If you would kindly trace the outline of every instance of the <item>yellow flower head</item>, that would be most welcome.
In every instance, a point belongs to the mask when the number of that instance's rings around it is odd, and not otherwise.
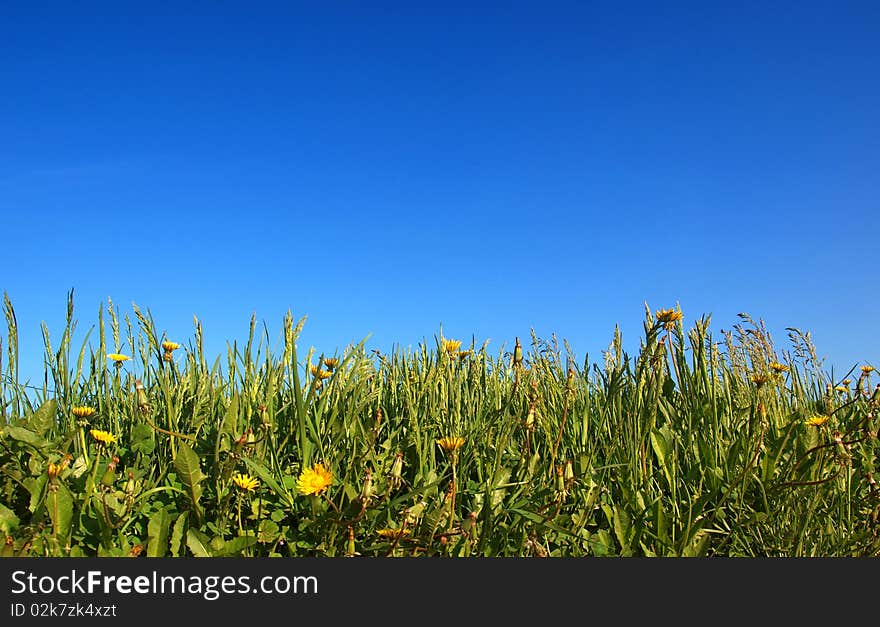
[[[837,386],[836,385],[835,390],[840,393],[844,393],[848,391],[848,388],[844,386],[840,385],[842,386]]]
[[[670,308],[671,309],[661,309],[656,312],[656,317],[659,322],[664,323],[667,329],[671,329],[675,323],[683,318],[683,313]]]
[[[852,382],[852,380],[850,379],[845,379],[842,381],[842,385],[847,386],[849,386]]]
[[[61,473],[62,467],[53,463],[49,463],[47,467],[47,473],[49,478],[54,479]]]
[[[88,406],[77,406],[72,408],[73,415],[79,418],[86,418],[90,417],[96,413],[96,409],[92,407]]]
[[[339,366],[340,360],[337,358],[324,358],[323,363],[331,372]]]
[[[115,353],[111,353],[106,356],[117,364],[122,364],[123,362],[131,359],[130,357],[123,354]]]
[[[299,492],[306,495],[317,495],[324,491],[331,485],[333,477],[331,472],[325,468],[323,464],[319,463],[310,468],[307,468],[303,470],[298,479],[296,486]]]
[[[777,362],[772,362],[768,365],[770,369],[777,373],[787,372],[790,371],[790,367],[781,363]]]
[[[447,353],[451,355],[456,353],[459,351],[461,344],[461,340],[443,339],[443,345],[444,349]]]
[[[825,415],[818,415],[818,414],[809,418],[805,421],[807,425],[812,426],[820,426],[824,424],[829,420],[829,416]]]
[[[117,437],[111,433],[97,429],[90,430],[90,435],[97,441],[105,445],[117,442]]]
[[[312,375],[320,380],[328,379],[331,375],[331,373],[318,367],[317,365],[310,365],[310,372]]]
[[[466,350],[462,351],[458,351],[457,355],[460,360],[464,360],[465,359],[471,354],[471,350]]]
[[[455,451],[463,445],[465,441],[463,437],[457,437],[447,436],[437,440],[437,444],[445,451],[448,453]]]
[[[765,374],[756,373],[751,376],[751,381],[760,387],[768,381],[768,378]]]
[[[163,341],[161,345],[164,351],[171,352],[180,348],[180,344],[175,342],[167,341]]]
[[[232,482],[240,489],[244,491],[252,491],[259,486],[259,482],[257,479],[253,478],[246,474],[237,474],[232,477]]]
[[[395,539],[405,536],[408,532],[404,529],[398,528],[384,528],[376,531],[377,535],[384,538]]]
[[[860,368],[862,372],[862,373],[866,375],[873,371],[874,371],[874,367],[869,365],[864,365]]]

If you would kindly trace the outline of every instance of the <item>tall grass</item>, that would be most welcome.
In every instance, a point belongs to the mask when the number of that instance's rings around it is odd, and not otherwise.
[[[130,317],[108,300],[80,346],[71,345],[76,322],[70,293],[65,327],[56,343],[44,325],[45,375],[41,386],[29,387],[19,379],[16,317],[9,297],[4,298],[6,358],[0,363],[0,517],[4,555],[68,556],[855,556],[879,554],[880,490],[874,477],[880,399],[869,365],[837,381],[822,371],[809,335],[790,328],[789,351],[778,350],[763,323],[744,315],[732,331],[714,337],[707,316],[685,329],[679,312],[646,310],[638,354],[627,355],[619,330],[599,362],[576,362],[568,345],[536,337],[514,338],[514,351],[490,353],[487,345],[460,346],[441,335],[412,349],[378,353],[357,342],[336,355],[297,345],[305,319],[284,318],[281,348],[274,353],[268,331],[252,318],[246,343],[230,342],[224,359],[208,360],[198,319],[191,338],[165,338],[149,313],[134,306]],[[320,474],[308,474],[319,464],[333,475],[328,486]],[[108,354],[131,357],[117,363]]]

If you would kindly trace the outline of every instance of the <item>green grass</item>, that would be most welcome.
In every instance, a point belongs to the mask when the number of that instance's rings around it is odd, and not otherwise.
[[[647,307],[638,354],[625,354],[619,331],[599,362],[575,362],[567,345],[534,337],[514,340],[523,350],[490,352],[485,344],[447,348],[442,335],[413,349],[380,355],[354,343],[337,355],[298,351],[297,340],[305,321],[286,316],[278,351],[252,318],[247,343],[230,343],[225,359],[207,361],[200,324],[167,355],[150,312],[133,307],[133,320],[108,302],[80,345],[71,345],[76,322],[70,293],[66,328],[56,340],[44,326],[46,382],[36,389],[18,379],[17,325],[11,301],[4,297],[7,330],[0,367],[0,531],[5,556],[876,556],[879,551],[880,491],[874,477],[880,396],[872,386],[876,373],[854,369],[847,384],[823,373],[808,335],[791,328],[787,351],[778,350],[762,322],[746,317],[731,331],[715,338],[705,316],[686,329],[680,319],[664,324]],[[332,472],[332,483],[319,494],[305,494],[296,487],[301,473],[319,462]],[[254,490],[240,489],[232,479],[243,474],[258,481]],[[446,452],[437,442],[446,437],[464,440],[458,449]],[[106,446],[92,436],[93,428],[115,436]],[[93,407],[94,415],[76,416],[74,407]],[[131,356],[117,367],[108,353]],[[340,363],[331,369],[322,360],[333,357]],[[818,416],[825,422],[815,427],[805,422]],[[310,366],[329,372],[322,381]]]

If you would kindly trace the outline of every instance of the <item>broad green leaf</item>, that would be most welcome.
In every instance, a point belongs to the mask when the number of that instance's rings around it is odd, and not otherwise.
[[[27,424],[28,428],[38,435],[43,436],[51,428],[57,425],[57,400],[51,399],[43,403],[30,417]]]
[[[186,487],[194,508],[194,512],[198,521],[201,517],[198,502],[202,493],[200,483],[204,477],[200,467],[200,461],[198,455],[185,443],[181,442],[176,456],[174,460],[174,466],[179,478]]]
[[[145,423],[140,423],[131,428],[131,450],[134,452],[139,452],[145,455],[151,455],[155,449],[155,441],[153,437],[153,431],[151,427]]]
[[[0,531],[5,535],[11,535],[12,531],[18,528],[20,521],[13,511],[2,504],[0,504]]]
[[[283,488],[275,479],[270,472],[264,465],[252,458],[246,457],[244,460],[249,470],[255,474],[260,479],[279,496],[282,497],[288,506],[292,506],[293,499],[288,491]]]
[[[252,546],[258,542],[257,537],[253,536],[240,536],[224,542],[220,548],[212,554],[216,557],[223,557],[240,556],[245,549]]]
[[[613,522],[614,531],[618,541],[622,548],[621,555],[626,556],[631,555],[630,538],[630,518],[626,511],[619,507],[614,507]]]
[[[177,519],[174,524],[172,531],[170,543],[170,552],[173,557],[177,557],[180,556],[180,552],[187,515],[184,511]]]
[[[161,508],[152,515],[148,524],[148,536],[147,557],[164,557],[168,544],[168,538],[172,517],[165,508]]]
[[[213,554],[209,547],[210,543],[207,537],[203,533],[192,527],[187,530],[186,544],[194,557],[211,557]]]
[[[23,442],[37,448],[47,447],[49,444],[46,440],[38,435],[33,431],[20,427],[10,425],[6,425],[5,430],[9,437],[15,440]]]

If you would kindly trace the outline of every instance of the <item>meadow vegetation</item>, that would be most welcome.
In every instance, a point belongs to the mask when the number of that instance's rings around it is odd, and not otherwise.
[[[72,343],[77,322],[70,293],[65,327],[54,337],[43,324],[45,375],[42,381],[19,380],[18,327],[10,298],[4,294],[6,327],[0,362],[0,554],[7,556],[664,556],[876,556],[880,551],[880,489],[875,478],[880,390],[868,361],[836,379],[824,371],[808,333],[789,328],[785,350],[776,346],[763,322],[742,313],[736,326],[713,336],[708,315],[686,324],[680,309],[646,310],[637,354],[627,355],[618,329],[598,361],[576,360],[567,344],[526,334],[496,349],[438,335],[414,348],[384,353],[368,350],[364,341],[331,353],[297,346],[305,320],[286,315],[278,339],[252,319],[246,343],[229,342],[227,354],[209,362],[198,319],[189,338],[166,338],[149,312],[133,305],[131,317],[107,300],[82,342]]]

